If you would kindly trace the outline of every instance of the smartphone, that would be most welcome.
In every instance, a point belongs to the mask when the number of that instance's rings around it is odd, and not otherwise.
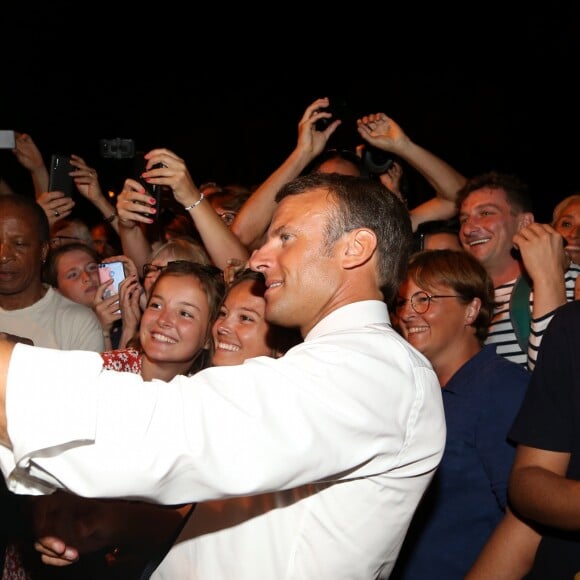
[[[348,117],[349,119],[350,113],[349,108],[345,99],[341,97],[329,97],[329,106],[320,110],[331,113],[333,117],[318,119],[315,123],[315,129],[318,131],[323,131],[333,122],[338,119],[342,120],[343,124]]]
[[[108,298],[119,293],[119,285],[125,278],[124,264],[120,260],[107,263],[98,263],[98,275],[101,284],[112,278],[113,283],[107,287],[103,295],[103,298]]]
[[[62,191],[66,196],[71,197],[73,196],[74,188],[74,178],[68,174],[77,169],[71,164],[71,160],[69,156],[60,154],[52,154],[51,160],[48,191]]]
[[[12,130],[0,130],[0,149],[14,149],[16,144],[15,141],[15,132]]]
[[[148,216],[152,219],[158,219],[161,209],[161,196],[162,188],[160,185],[156,185],[149,183],[142,178],[141,179],[141,174],[146,171],[147,161],[144,157],[144,153],[137,153],[135,157],[135,177],[143,186],[148,194],[156,199],[155,206],[156,212]],[[152,166],[151,169],[163,167],[163,163],[159,163]]]

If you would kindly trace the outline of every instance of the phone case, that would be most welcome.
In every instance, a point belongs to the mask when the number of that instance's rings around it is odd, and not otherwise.
[[[53,154],[51,158],[49,181],[48,191],[61,191],[67,196],[72,197],[74,190],[74,180],[68,173],[76,169],[70,162],[70,156],[58,154]]]
[[[141,174],[146,171],[147,160],[144,158],[143,153],[139,152],[135,157],[134,163],[135,169],[135,177],[143,186],[148,194],[155,198],[156,202],[155,205],[156,213],[149,216],[153,219],[156,220],[159,216],[161,208],[161,186],[149,183],[141,178]],[[156,168],[162,164],[157,164],[152,167]]]
[[[113,278],[113,284],[107,287],[103,295],[103,298],[107,298],[119,292],[119,285],[125,277],[124,267],[122,262],[101,263],[98,266],[98,274],[101,284],[110,279]]]

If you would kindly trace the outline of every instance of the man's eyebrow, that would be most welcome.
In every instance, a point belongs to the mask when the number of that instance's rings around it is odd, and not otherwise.
[[[488,207],[493,207],[491,208],[500,209],[500,205],[496,203],[492,202],[486,202],[479,204],[475,205],[473,209],[480,209]],[[469,213],[464,210],[460,211],[460,215],[461,214]]]

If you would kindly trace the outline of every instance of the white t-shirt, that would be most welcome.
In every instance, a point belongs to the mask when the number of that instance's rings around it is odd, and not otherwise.
[[[5,310],[0,307],[0,331],[31,339],[36,346],[66,350],[89,350],[97,352],[102,352],[104,348],[104,341],[102,327],[96,314],[88,307],[75,302],[67,298],[51,286],[45,285],[47,289],[45,295],[31,306],[15,310]]]

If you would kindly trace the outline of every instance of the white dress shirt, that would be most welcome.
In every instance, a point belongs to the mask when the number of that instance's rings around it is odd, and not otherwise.
[[[198,505],[182,535],[185,541],[178,541],[152,578],[221,580],[350,579],[388,578],[414,511],[441,458],[446,434],[440,386],[430,363],[391,328],[386,306],[380,301],[362,301],[337,309],[314,327],[303,342],[279,359],[260,357],[248,360],[242,365],[207,369],[192,377],[178,376],[170,382],[143,382],[139,375],[103,370],[100,355],[86,352],[64,352],[16,345],[9,368],[7,394],[8,428],[14,451],[1,447],[1,465],[11,490],[20,493],[45,493],[52,487],[62,486],[79,495],[139,499],[168,504],[237,498]]]

